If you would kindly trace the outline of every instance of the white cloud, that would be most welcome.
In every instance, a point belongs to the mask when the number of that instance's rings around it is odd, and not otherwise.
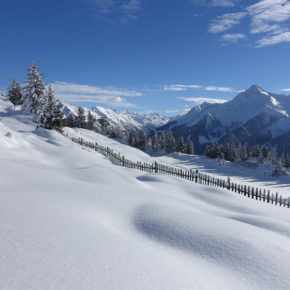
[[[202,86],[198,85],[188,85],[178,84],[176,85],[172,85],[166,86],[165,85],[164,90],[169,91],[185,91],[189,89],[193,89],[202,88]]]
[[[288,89],[283,89],[280,91],[289,92],[290,92],[290,88],[286,88]]]
[[[262,47],[269,46],[281,43],[290,42],[290,31],[288,32],[283,32],[279,34],[274,35],[270,35],[266,36],[263,38],[259,39],[257,43],[257,47]]]
[[[210,23],[209,32],[212,33],[218,33],[226,31],[239,24],[240,24],[241,20],[248,14],[245,12],[239,12],[235,13],[228,13],[218,17],[217,19],[213,20],[211,24]]]
[[[192,102],[200,104],[205,102],[210,103],[224,103],[228,101],[228,100],[223,99],[209,98],[202,97],[196,98],[192,97],[186,98],[181,97],[178,99],[180,99],[184,100],[188,102]]]
[[[238,41],[239,40],[246,38],[246,35],[238,33],[236,34],[225,34],[221,36],[221,40],[224,42],[230,43],[234,43]]]
[[[240,0],[191,0],[192,3],[196,5],[207,5],[211,7],[234,7],[236,2]]]
[[[127,101],[126,97],[135,97],[143,95],[139,92],[130,90],[112,88],[110,87],[102,88],[95,86],[83,85],[71,83],[63,82],[56,82],[51,84],[53,89],[55,92],[55,96],[65,102],[74,103],[78,103],[85,102],[106,104],[111,106],[118,107],[136,107],[136,105]]]
[[[217,7],[234,7],[235,5],[235,1],[231,0],[213,0],[210,2],[210,6]]]
[[[234,90],[232,88],[228,87],[211,86],[208,86],[204,89],[207,91],[211,91],[224,92],[234,92]]]

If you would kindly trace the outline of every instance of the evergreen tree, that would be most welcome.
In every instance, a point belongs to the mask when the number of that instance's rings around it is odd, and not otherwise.
[[[81,106],[78,107],[78,112],[76,118],[76,127],[81,128],[86,128],[86,120],[85,111],[83,107]]]
[[[244,161],[248,159],[248,155],[247,148],[245,145],[242,147],[241,156],[240,154],[241,161]]]
[[[95,122],[96,120],[94,116],[92,115],[91,111],[88,112],[87,129],[89,130],[93,130],[95,126]]]
[[[210,156],[210,149],[209,145],[206,145],[206,147],[203,154],[207,157],[209,158]]]
[[[161,148],[160,143],[160,139],[157,132],[155,131],[153,136],[152,139],[152,150],[155,152],[159,151],[161,149],[160,146]]]
[[[23,108],[28,112],[38,114],[40,115],[43,111],[45,104],[45,84],[42,79],[43,75],[38,72],[38,67],[36,63],[32,63],[32,67],[27,68],[28,73],[27,74],[27,79],[25,82],[26,84],[23,89]]]
[[[135,130],[131,129],[130,128],[128,139],[128,144],[131,146],[135,147],[137,143],[137,138]]]
[[[14,105],[14,110],[17,105],[22,105],[23,103],[22,97],[21,88],[15,77],[14,77],[9,89],[8,90],[7,97],[10,102]]]
[[[171,153],[176,151],[176,142],[174,137],[172,131],[166,131],[165,136],[166,143],[165,146],[165,150],[167,153]]]
[[[187,147],[187,154],[194,155],[194,145],[192,141],[190,141]]]
[[[270,151],[268,147],[266,146],[264,146],[262,150],[262,154],[264,159],[269,159],[270,155]]]
[[[233,142],[233,144],[231,144],[228,158],[229,158],[229,161],[234,162],[237,160],[237,151],[236,146]]]
[[[253,157],[259,158],[261,155],[262,151],[260,146],[258,145],[257,144],[254,148]]]
[[[102,118],[98,119],[99,124],[100,122],[101,128],[101,132],[103,135],[107,135],[108,133],[108,127],[110,126],[110,122],[104,117],[100,117]]]
[[[287,153],[285,160],[285,166],[287,169],[290,168],[290,158],[288,154]]]
[[[46,105],[42,114],[41,113],[40,121],[46,129],[55,129],[59,131],[62,131],[62,127],[64,126],[64,117],[59,105],[58,105],[56,100],[54,98],[54,94],[52,89],[50,85],[49,85],[47,94],[47,98]]]
[[[148,147],[148,142],[146,133],[142,130],[141,129],[138,133],[137,143],[137,147],[142,150],[144,151],[148,148],[147,145]]]
[[[72,127],[70,128],[75,127],[75,118],[74,114],[70,113],[69,114],[66,118],[65,120],[66,126],[70,127]]]
[[[187,149],[186,145],[185,144],[183,136],[180,136],[178,140],[177,147],[177,152],[184,153],[186,153]]]
[[[166,150],[166,136],[164,131],[162,131],[160,137],[159,142],[161,151],[162,150]]]

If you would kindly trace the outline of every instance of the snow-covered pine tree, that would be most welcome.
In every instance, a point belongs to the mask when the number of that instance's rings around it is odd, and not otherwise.
[[[165,150],[167,153],[171,153],[176,151],[176,142],[172,131],[166,131],[165,134],[165,138],[166,142],[165,146]]]
[[[42,115],[41,113],[40,121],[46,129],[55,129],[59,131],[62,131],[62,127],[64,126],[64,117],[62,111],[54,98],[54,93],[50,85],[49,84],[48,89],[46,101],[46,107],[45,105]]]
[[[186,145],[185,144],[183,136],[180,136],[178,140],[176,151],[177,149],[177,152],[184,153],[186,153],[187,149]]]
[[[287,169],[290,168],[290,158],[288,154],[287,153],[285,160],[285,166]]]
[[[192,141],[189,141],[187,148],[187,154],[194,155],[194,145]]]
[[[44,109],[40,117],[40,123],[43,124],[44,128],[48,129],[52,129],[53,127],[53,118],[54,108],[56,105],[54,98],[54,94],[50,85],[49,84],[46,99],[46,104]]]
[[[137,138],[135,130],[131,129],[130,129],[128,137],[128,144],[131,146],[135,147],[137,143]]]
[[[75,127],[75,118],[74,114],[70,113],[69,114],[66,118],[65,121],[66,126],[71,127]]]
[[[25,82],[26,84],[23,89],[23,106],[24,110],[30,113],[32,113],[40,115],[43,111],[45,104],[45,84],[42,79],[43,75],[39,73],[37,63],[33,62],[31,67],[27,68],[28,73],[27,74],[27,79]]]
[[[206,147],[203,154],[207,157],[209,158],[210,156],[210,149],[209,145],[206,145]]]
[[[164,131],[162,131],[160,136],[159,139],[160,149],[162,150],[166,150],[166,136]]]
[[[234,162],[237,160],[237,151],[236,146],[233,142],[230,146],[229,157],[228,155],[229,161]]]
[[[160,146],[161,148],[160,144],[160,140],[157,132],[155,131],[153,136],[152,139],[152,150],[155,152],[159,151],[161,149]]]
[[[142,150],[145,151],[148,147],[148,142],[146,133],[142,130],[141,129],[138,133],[137,142],[137,147]]]
[[[81,128],[86,128],[86,120],[85,111],[83,107],[79,105],[78,110],[76,118],[76,127]]]
[[[101,134],[106,135],[108,135],[108,127],[110,126],[110,122],[104,117],[100,117],[102,118],[98,119],[99,124],[100,122],[101,128]]]
[[[266,146],[264,146],[262,150],[262,154],[264,159],[268,160],[270,156],[270,151],[268,147]]]
[[[272,176],[277,177],[283,176],[287,175],[287,171],[285,167],[281,164],[281,161],[277,161],[276,165],[272,173]]]
[[[95,126],[95,123],[96,119],[91,112],[91,111],[88,112],[87,121],[87,129],[89,130],[93,130]]]
[[[15,77],[14,77],[8,90],[7,95],[8,100],[14,105],[14,110],[16,106],[21,105],[23,104],[21,88]]]

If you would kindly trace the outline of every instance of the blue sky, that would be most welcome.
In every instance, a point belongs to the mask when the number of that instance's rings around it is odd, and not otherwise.
[[[6,89],[14,75],[21,83],[25,78],[25,68],[35,61],[39,64],[41,72],[45,74],[45,81],[52,84],[58,97],[70,103],[84,104],[90,107],[96,105],[124,110],[139,111],[152,111],[173,115],[188,110],[196,104],[206,100],[210,102],[221,102],[232,98],[241,90],[247,89],[251,84],[257,84],[269,91],[286,93],[290,86],[290,1],[284,0],[169,0],[165,1],[151,0],[54,0],[47,1],[31,0],[2,0],[0,6],[1,13],[0,22],[1,41],[0,48],[0,90]]]

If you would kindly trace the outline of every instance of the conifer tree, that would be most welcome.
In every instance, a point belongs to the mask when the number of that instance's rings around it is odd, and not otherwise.
[[[146,133],[142,130],[141,129],[138,133],[137,143],[137,147],[144,151],[148,148],[147,145],[148,147],[148,142]]]
[[[88,113],[88,115],[87,120],[88,118],[87,125],[87,129],[89,130],[93,130],[95,126],[95,122],[96,120],[94,116],[92,114],[90,110]]]
[[[180,136],[178,140],[177,147],[177,152],[184,153],[186,153],[187,149],[185,144],[183,136]]]
[[[152,139],[152,150],[155,152],[159,151],[161,149],[160,146],[161,148],[160,144],[160,140],[157,132],[155,131],[153,136]]]
[[[209,145],[206,145],[206,147],[203,154],[207,157],[211,156],[210,155],[210,149]]]
[[[7,97],[10,102],[14,105],[14,110],[17,105],[22,105],[23,101],[22,99],[22,95],[21,88],[15,77],[14,77],[10,86],[8,90]]]
[[[42,79],[43,75],[38,72],[38,68],[37,64],[33,61],[32,67],[27,68],[28,73],[27,74],[27,79],[25,82],[26,84],[23,89],[23,108],[28,112],[40,115],[43,111],[45,104],[45,96],[44,98],[45,90],[45,84]]]
[[[49,85],[47,94],[46,107],[45,105],[42,115],[41,113],[40,121],[46,129],[55,129],[59,131],[62,131],[62,127],[64,126],[64,117],[62,112],[57,102],[54,98],[54,94],[52,89],[50,85]]]
[[[166,132],[162,131],[159,139],[160,149],[162,150],[166,150],[166,138],[165,133]]]
[[[69,114],[66,118],[65,120],[66,126],[70,127],[72,127],[70,128],[75,127],[75,118],[74,114],[70,113]]]
[[[194,155],[194,145],[192,141],[190,141],[187,147],[187,154]]]
[[[102,118],[98,119],[99,124],[100,122],[101,128],[101,132],[103,135],[107,135],[108,133],[108,127],[110,126],[110,122],[104,117],[100,117]]]
[[[76,117],[76,127],[81,128],[85,128],[86,126],[86,120],[85,111],[83,107],[81,106],[79,106],[78,109],[78,113]]]
[[[165,135],[165,139],[166,143],[165,146],[165,150],[167,153],[171,153],[176,151],[176,142],[174,137],[172,131],[166,131]]]
[[[135,130],[131,129],[130,128],[128,139],[128,144],[131,146],[135,147],[137,143],[137,139]]]

